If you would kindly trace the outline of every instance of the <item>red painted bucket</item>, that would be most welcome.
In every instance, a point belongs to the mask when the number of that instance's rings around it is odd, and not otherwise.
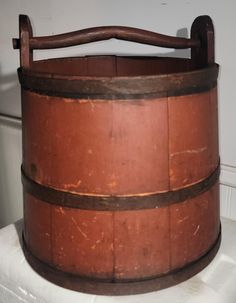
[[[14,48],[20,48],[21,66],[18,71],[22,90],[23,155],[22,176],[24,191],[24,248],[27,259],[33,268],[48,280],[67,288],[90,293],[115,295],[147,292],[170,286],[189,278],[207,265],[215,255],[220,242],[219,197],[218,187],[219,165],[217,111],[217,85],[218,65],[214,63],[214,34],[211,19],[207,16],[200,16],[193,22],[190,39],[170,37],[138,29],[122,27],[104,27],[88,29],[62,35],[43,37],[33,37],[30,22],[27,16],[20,15],[20,40],[14,39]],[[33,50],[69,46],[113,38],[172,48],[191,48],[191,58],[92,56],[33,61]]]

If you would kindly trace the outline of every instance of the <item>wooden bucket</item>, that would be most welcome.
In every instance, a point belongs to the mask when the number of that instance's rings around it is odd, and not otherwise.
[[[218,185],[219,165],[217,113],[217,84],[218,66],[214,61],[214,33],[211,19],[207,16],[200,16],[193,22],[190,39],[170,37],[138,29],[123,27],[106,27],[92,28],[66,34],[44,37],[33,37],[30,22],[27,16],[20,15],[20,39],[13,39],[15,48],[20,48],[21,66],[18,71],[22,94],[23,155],[22,178],[24,189],[24,249],[27,260],[36,271],[47,279],[63,287],[84,292],[111,295],[120,295],[147,292],[167,287],[183,281],[197,273],[209,263],[217,252],[220,240],[219,199]],[[110,38],[114,38],[170,48],[191,48],[191,59],[154,57],[91,56],[33,61],[32,49],[45,49],[71,46]]]

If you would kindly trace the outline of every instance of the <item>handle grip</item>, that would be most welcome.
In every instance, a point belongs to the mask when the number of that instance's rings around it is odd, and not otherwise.
[[[50,49],[73,46],[98,41],[114,38],[122,40],[163,47],[168,48],[182,49],[187,48],[196,49],[201,47],[201,41],[198,36],[191,37],[190,39],[185,38],[181,38],[164,35],[149,31],[136,28],[119,26],[110,26],[96,27],[85,29],[63,34],[39,37],[33,37],[31,24],[28,15],[19,15],[19,23],[20,39],[13,38],[13,47],[20,50],[21,66],[28,67],[31,65],[33,59],[32,52],[35,49]]]
[[[97,41],[106,40],[113,38],[121,40],[130,41],[144,44],[164,47],[169,48],[180,48],[178,49],[187,48],[198,47],[201,41],[192,39],[180,38],[164,35],[149,31],[136,28],[120,26],[104,26],[102,27],[96,27],[85,29],[63,34],[41,37],[31,37],[29,43],[30,49],[50,49],[57,48],[66,47],[84,44]],[[18,39],[13,39],[14,48],[19,48],[20,44]]]

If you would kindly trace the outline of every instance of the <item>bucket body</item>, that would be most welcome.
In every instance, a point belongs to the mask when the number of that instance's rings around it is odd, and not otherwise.
[[[219,168],[217,99],[217,84],[218,66],[214,63],[201,67],[197,60],[189,59],[146,57],[93,56],[69,58],[51,59],[32,62],[30,68],[19,68],[19,77],[22,88],[22,111],[23,145],[22,179],[24,187],[24,247],[26,256],[30,263],[40,274],[57,284],[72,289],[91,293],[116,295],[145,292],[163,288],[185,280],[205,267],[215,255],[220,243],[219,190],[218,180]]]

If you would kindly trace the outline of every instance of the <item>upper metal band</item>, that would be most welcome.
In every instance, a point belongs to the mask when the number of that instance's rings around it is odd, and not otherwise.
[[[213,64],[205,68],[185,72],[146,76],[99,77],[65,76],[67,75],[52,74],[44,72],[39,72],[29,69],[19,68],[18,71],[19,80],[23,89],[49,96],[53,96],[67,98],[113,100],[122,100],[137,99],[175,96],[192,94],[207,91],[216,86],[218,74],[218,64]]]
[[[163,207],[189,199],[193,198],[205,192],[213,186],[217,182],[220,171],[220,165],[218,165],[216,169],[205,179],[195,184],[175,191],[171,191],[140,196],[135,195],[133,196],[97,196],[77,194],[56,189],[37,183],[25,175],[25,174],[22,168],[22,183],[26,192],[43,201],[52,204],[65,207],[82,209],[104,211],[112,211],[145,209],[149,209]]]

